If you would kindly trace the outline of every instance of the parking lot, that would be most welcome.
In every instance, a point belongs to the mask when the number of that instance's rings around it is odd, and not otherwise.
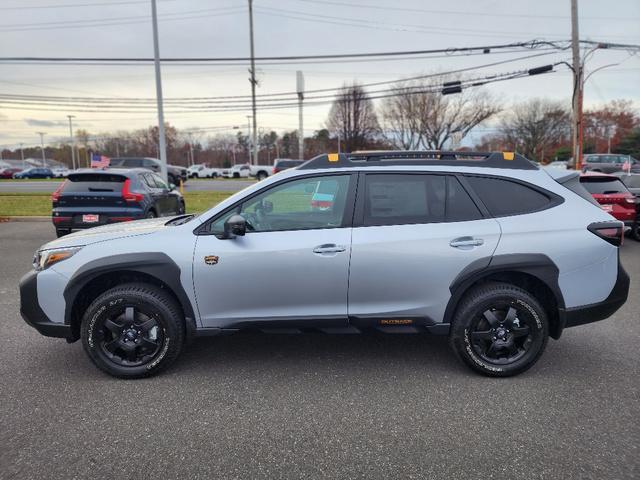
[[[61,179],[56,180],[46,181],[38,180],[34,181],[26,180],[4,180],[0,181],[0,193],[15,193],[52,192],[60,185]],[[254,183],[254,179],[240,180],[212,180],[190,180],[185,183],[184,187],[185,191],[215,191],[236,192]]]
[[[32,253],[55,234],[49,222],[0,223],[0,321],[4,338],[0,350],[0,478],[477,478],[640,478],[639,366],[640,243],[627,239],[620,254],[632,280],[629,302],[609,320],[565,331],[560,341],[551,340],[541,360],[531,370],[515,378],[493,379],[478,376],[457,362],[443,337],[407,336],[240,335],[196,340],[168,372],[148,380],[120,381],[99,372],[86,357],[79,342],[69,345],[62,340],[44,338],[24,323],[19,314],[18,280],[31,266]]]

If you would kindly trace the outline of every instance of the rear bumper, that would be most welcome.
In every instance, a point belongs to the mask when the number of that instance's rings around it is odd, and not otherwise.
[[[22,277],[19,284],[20,296],[20,312],[22,317],[26,323],[34,328],[44,336],[71,339],[72,333],[70,325],[62,323],[52,322],[42,310],[39,305],[37,291],[37,272],[33,270]]]
[[[126,221],[132,221],[146,218],[143,208],[132,208],[101,210],[96,211],[96,209],[83,211],[80,209],[69,210],[60,208],[54,208],[52,212],[52,222],[55,227],[59,229],[85,229],[115,223]],[[99,215],[99,221],[92,223],[84,223],[82,220],[85,214]]]
[[[628,297],[630,282],[630,278],[620,262],[618,260],[618,273],[616,282],[610,294],[604,301],[585,306],[565,309],[561,309],[559,318],[563,328],[577,326],[603,320],[614,314],[626,301]]]

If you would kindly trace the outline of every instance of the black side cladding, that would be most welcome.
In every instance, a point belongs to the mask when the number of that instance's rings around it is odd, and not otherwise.
[[[121,254],[95,260],[84,265],[73,275],[64,291],[64,296],[66,304],[65,317],[65,324],[69,325],[71,321],[72,307],[78,295],[84,286],[94,279],[102,275],[114,272],[126,272],[146,274],[157,279],[169,287],[178,299],[186,318],[187,329],[195,329],[195,315],[193,307],[184,289],[180,280],[181,271],[177,264],[168,256],[161,252]]]

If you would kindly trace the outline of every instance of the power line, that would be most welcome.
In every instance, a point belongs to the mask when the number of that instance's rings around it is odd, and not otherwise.
[[[404,7],[395,5],[391,6],[385,6],[347,2],[324,0],[294,0],[300,2],[324,5],[345,6],[359,9],[364,8],[381,10],[386,11],[397,11],[434,14],[470,16],[507,17],[532,18],[536,18],[560,20],[566,20],[570,16],[562,15],[519,14],[514,14],[495,12],[467,11],[436,10]],[[597,20],[599,21],[606,20],[639,21],[639,17],[596,17],[582,16],[579,20]]]
[[[255,57],[256,62],[275,61],[348,59],[417,55],[436,54],[450,54],[480,51],[490,53],[494,50],[519,48],[534,49],[545,46],[562,49],[561,45],[569,41],[550,42],[542,40],[529,40],[531,41],[515,42],[504,44],[495,44],[467,47],[442,48],[438,49],[396,51],[361,53],[284,56],[273,56]],[[149,63],[154,59],[146,57],[48,57],[21,56],[17,57],[0,57],[0,61],[41,62],[41,61],[62,63],[69,62],[116,62]],[[160,59],[164,63],[187,62],[202,63],[231,62],[247,62],[251,59],[247,57],[168,57]]]
[[[497,82],[527,77],[531,74],[531,70],[523,70],[515,72],[510,72],[461,81],[459,84],[462,89],[473,88]],[[377,95],[369,95],[370,100],[380,99],[404,95],[409,95],[425,93],[439,93],[445,83],[424,86],[391,89]],[[167,113],[181,113],[195,111],[214,113],[242,112],[250,110],[250,105],[238,105],[185,107],[181,105],[176,106],[185,110],[174,110]],[[2,107],[8,109],[42,111],[68,111],[68,106],[64,106],[65,110],[61,110],[53,108],[35,108],[28,106],[24,102],[0,100],[0,104],[10,105]],[[281,103],[265,105],[259,105],[259,110],[267,110],[297,107],[297,102],[292,99],[283,99]],[[305,104],[309,106],[330,105],[335,100],[324,100],[325,97],[311,97]],[[101,112],[106,110],[99,110],[91,109],[94,105],[88,105],[74,108],[74,112]],[[111,108],[121,108],[121,106],[114,106],[105,111],[112,113],[130,113],[132,109],[126,110],[115,110]],[[556,62],[555,66],[564,62]]]
[[[478,65],[447,71],[391,80],[372,82],[358,84],[362,87],[375,87],[403,82],[453,75],[472,71],[540,57],[559,53],[555,51],[551,53],[539,53]],[[98,103],[103,102],[122,103],[126,104],[140,102],[151,103],[155,102],[155,98],[145,97],[116,98],[112,97],[61,97],[38,95],[22,95],[1,94],[0,97],[30,98],[37,99],[52,99],[62,101],[73,101]],[[166,103],[178,102],[179,103],[218,100],[248,101],[251,97],[250,95],[230,95],[232,96],[184,97],[165,98]],[[335,87],[307,90],[306,95],[311,94],[342,91],[351,88],[348,86]],[[255,95],[261,99],[273,97],[298,97],[296,92],[291,91],[287,92],[270,93]]]
[[[58,4],[47,5],[31,6],[26,5],[10,7],[0,7],[0,10],[27,10],[46,9],[69,8],[87,7],[104,6],[124,5],[141,4],[148,5],[148,0],[129,0],[125,1],[112,1],[108,2],[86,3]],[[178,1],[176,0],[160,0],[162,3],[172,1]]]

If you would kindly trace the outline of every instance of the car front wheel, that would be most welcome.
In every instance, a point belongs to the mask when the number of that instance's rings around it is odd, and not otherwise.
[[[454,315],[450,335],[450,343],[455,353],[472,369],[488,376],[503,377],[515,375],[525,371],[535,364],[545,349],[548,338],[548,319],[544,309],[536,298],[521,288],[505,283],[488,283],[474,288],[467,293]]]
[[[81,336],[83,347],[90,358],[97,367],[113,376],[123,378],[136,378],[147,377],[157,373],[169,366],[178,357],[184,342],[184,321],[178,306],[173,298],[158,287],[142,283],[130,283],[110,289],[95,299],[84,314],[81,327]]]

